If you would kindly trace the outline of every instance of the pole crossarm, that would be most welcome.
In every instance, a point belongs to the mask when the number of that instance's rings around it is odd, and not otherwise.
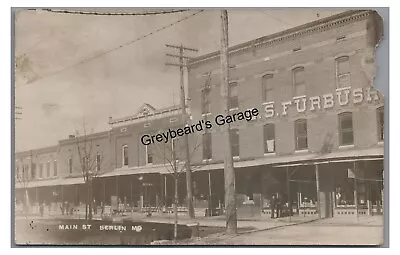
[[[198,51],[197,49],[185,47],[181,45],[181,46],[172,45],[168,44],[166,44],[166,47],[170,48],[181,49],[195,52],[199,52]]]

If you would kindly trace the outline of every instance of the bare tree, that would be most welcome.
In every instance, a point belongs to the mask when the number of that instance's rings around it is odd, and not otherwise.
[[[93,195],[92,193],[93,181],[99,176],[100,170],[104,164],[104,157],[103,152],[95,149],[93,145],[93,137],[87,133],[85,125],[83,127],[83,134],[80,136],[78,131],[76,131],[75,142],[79,159],[79,166],[87,191],[85,207],[85,219],[91,220],[93,216],[92,214],[93,202]]]
[[[31,172],[32,170],[32,151],[31,153],[29,163],[25,161],[25,157],[21,157],[20,161],[21,163],[16,165],[15,177],[17,182],[22,187],[23,195],[23,212],[27,212],[29,208],[28,187],[31,180],[30,172],[29,169],[29,165],[31,165]]]
[[[179,202],[178,195],[178,187],[179,177],[186,172],[186,165],[183,158],[186,151],[186,143],[183,143],[183,139],[181,140],[178,138],[173,138],[171,142],[165,143],[153,144],[153,148],[155,148],[156,155],[164,160],[164,165],[169,175],[173,177],[174,181],[174,200],[173,204],[174,216],[174,240],[177,240],[178,216],[178,206]],[[199,136],[195,134],[191,134],[194,140],[189,149],[189,158],[191,162],[191,160],[195,154],[196,151],[201,144],[198,140]],[[200,166],[191,166],[193,171]]]

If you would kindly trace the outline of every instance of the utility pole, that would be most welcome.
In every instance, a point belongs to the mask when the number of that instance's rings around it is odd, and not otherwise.
[[[179,58],[179,64],[170,63],[166,63],[166,65],[171,66],[178,66],[180,70],[180,100],[182,112],[182,121],[185,127],[188,125],[188,118],[186,110],[186,99],[184,85],[184,73],[185,61],[190,58],[184,55],[184,51],[188,51],[197,52],[198,50],[196,49],[185,47],[181,44],[180,46],[170,45],[167,44],[166,47],[174,49],[179,51],[179,55],[167,54],[168,57]],[[195,217],[193,202],[192,184],[191,169],[190,159],[189,144],[189,140],[188,136],[184,136],[185,153],[186,165],[186,173],[187,195],[187,205],[190,219]]]
[[[226,230],[228,235],[237,233],[237,220],[236,203],[235,180],[235,175],[233,163],[232,151],[230,137],[230,123],[223,125],[223,148],[225,149],[224,162],[225,197]],[[222,32],[221,41],[221,52],[220,56],[221,64],[221,87],[222,107],[224,116],[229,115],[229,102],[230,94],[229,90],[228,55],[228,17],[227,10],[222,10],[221,13]]]

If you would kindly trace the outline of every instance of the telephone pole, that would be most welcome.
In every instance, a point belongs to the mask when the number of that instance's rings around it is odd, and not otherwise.
[[[223,147],[225,152],[224,159],[224,169],[225,191],[225,203],[226,225],[227,234],[233,234],[237,233],[237,221],[236,202],[235,179],[235,173],[234,169],[230,137],[230,123],[223,125]],[[229,115],[229,101],[230,95],[229,86],[228,53],[228,15],[227,10],[221,10],[221,21],[222,25],[221,48],[220,58],[221,64],[221,87],[222,107],[224,116]]]
[[[180,100],[182,111],[182,121],[185,127],[188,123],[188,118],[186,110],[186,99],[184,85],[184,69],[186,61],[189,57],[184,55],[185,51],[197,52],[198,50],[196,49],[185,47],[181,45],[179,46],[171,45],[167,44],[166,47],[174,49],[179,51],[179,55],[169,54],[165,54],[169,57],[178,58],[179,60],[179,64],[171,63],[166,63],[166,65],[171,66],[178,66],[180,70]],[[187,195],[187,205],[190,219],[195,217],[193,202],[192,184],[191,169],[190,158],[189,145],[189,141],[188,136],[184,136],[185,153],[186,163],[186,173]]]

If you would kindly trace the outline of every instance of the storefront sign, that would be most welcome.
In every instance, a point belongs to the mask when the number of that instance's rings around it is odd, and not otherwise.
[[[346,106],[351,102],[355,105],[358,105],[364,102],[372,103],[378,101],[379,99],[378,91],[372,87],[351,89],[350,87],[336,89],[335,93],[325,94],[321,96],[313,96],[308,98],[304,95],[305,96],[298,96],[289,101],[285,101],[281,103],[282,110],[280,113],[276,111],[275,102],[269,102],[264,104],[265,116],[266,118],[270,118],[276,116],[285,116],[288,114],[287,112],[290,107],[295,107],[298,113],[302,113],[308,111],[314,112],[318,110],[325,110],[333,108],[336,105],[341,107]]]

